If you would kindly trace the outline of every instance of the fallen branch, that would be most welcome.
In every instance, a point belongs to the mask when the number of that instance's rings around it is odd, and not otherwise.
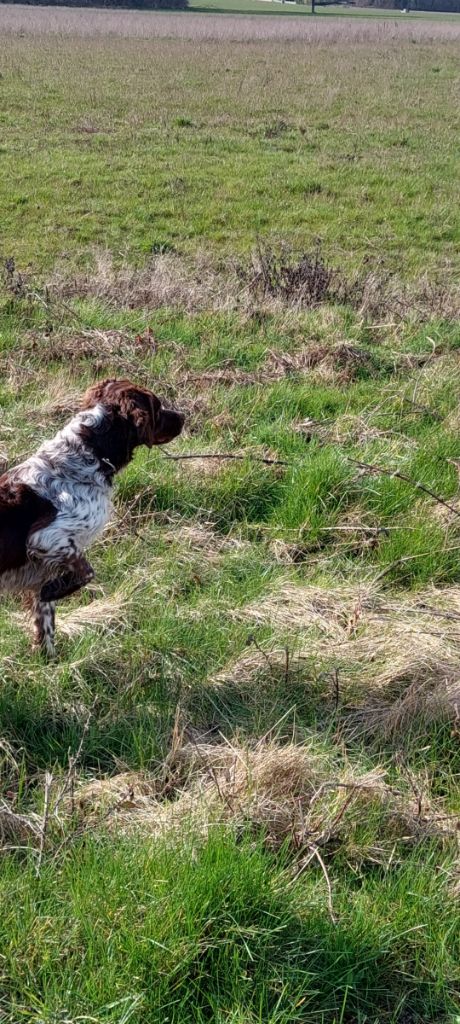
[[[456,515],[460,517],[460,510],[456,508],[423,484],[396,470],[391,470],[377,465],[369,464],[347,456],[347,461],[351,463],[373,475],[384,475],[391,478],[395,478],[407,483],[417,489],[433,498],[437,503],[443,506]]]
[[[271,465],[289,466],[293,464],[286,461],[273,459],[252,455],[249,453],[245,455],[229,453],[214,453],[192,454],[174,455],[164,452],[164,457],[171,461],[212,459],[225,460],[251,461]]]

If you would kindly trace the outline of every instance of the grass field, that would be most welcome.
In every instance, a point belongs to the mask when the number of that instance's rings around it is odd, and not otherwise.
[[[189,10],[210,13],[219,12],[227,14],[234,13],[243,13],[271,15],[311,16],[311,2],[298,3],[293,0],[205,0],[189,0]],[[330,3],[323,6],[316,6],[315,11],[315,18],[338,16],[348,19],[350,17],[412,20],[447,21],[457,22],[459,15],[432,11],[426,12],[394,10],[382,8],[363,7]]]
[[[3,280],[0,303],[0,459],[12,465],[65,422],[90,380],[125,375],[148,385],[187,413],[187,432],[166,451],[141,451],[116,483],[116,519],[92,553],[97,582],[58,611],[58,659],[49,665],[32,653],[21,610],[9,599],[0,608],[0,1021],[4,1024],[292,1024],[456,1024],[460,1014],[459,714],[460,592],[459,412],[458,171],[458,30],[455,23],[325,19],[282,22],[288,36],[274,40],[271,19],[157,15],[153,37],[137,15],[67,12],[33,11],[26,31],[23,12],[0,7],[2,120],[0,192]],[[100,35],[106,16],[112,36]]]

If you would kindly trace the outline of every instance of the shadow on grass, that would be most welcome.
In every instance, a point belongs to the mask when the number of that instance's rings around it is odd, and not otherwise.
[[[86,732],[79,762],[81,769],[103,773],[113,773],[120,770],[120,765],[129,764],[132,769],[151,768],[166,757],[177,700],[177,692],[172,691],[168,702],[152,688],[151,700],[140,705],[135,695],[131,700],[118,703],[101,699],[100,706],[96,707]],[[0,735],[12,746],[17,760],[22,758],[27,768],[28,775],[48,769],[54,765],[67,767],[70,754],[74,754],[79,747],[88,715],[87,708],[79,706],[78,701],[58,702],[43,689],[17,691],[13,686],[2,687],[0,698]]]

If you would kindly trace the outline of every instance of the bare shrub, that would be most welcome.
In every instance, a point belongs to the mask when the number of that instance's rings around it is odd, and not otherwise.
[[[283,302],[302,307],[310,308],[334,298],[334,288],[338,273],[327,263],[322,255],[319,247],[310,252],[295,253],[285,242],[277,248],[260,244],[252,258],[252,264],[248,272],[243,272],[243,278],[247,281],[250,293],[259,299],[269,298],[279,299]]]

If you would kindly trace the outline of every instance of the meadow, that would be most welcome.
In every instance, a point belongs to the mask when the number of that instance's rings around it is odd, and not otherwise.
[[[58,610],[58,657],[51,663],[32,653],[23,611],[9,598],[0,606],[0,1024],[422,1024],[456,1024],[460,1014],[459,716],[460,596],[458,191],[458,34],[454,20],[169,15],[12,8],[0,6],[0,184],[2,281],[0,295],[0,461],[12,466],[67,420],[89,382],[110,375],[137,379],[187,414],[186,431],[166,450],[141,451],[117,480],[114,520],[92,553],[96,582]]]

